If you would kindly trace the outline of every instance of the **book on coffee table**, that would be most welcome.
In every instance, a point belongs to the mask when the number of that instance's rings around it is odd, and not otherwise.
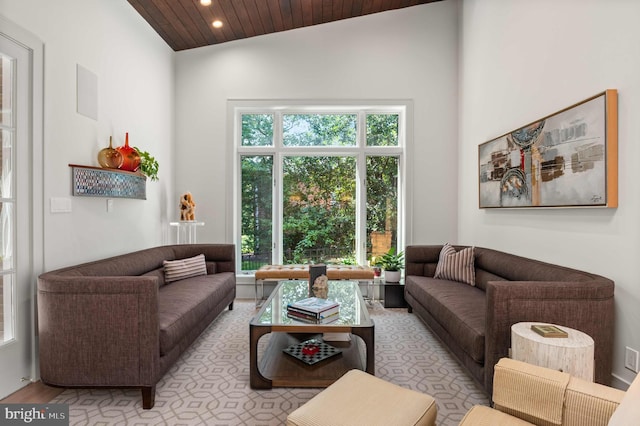
[[[319,324],[328,324],[338,320],[339,318],[339,312],[336,312],[331,315],[324,317],[319,318],[315,316],[309,314],[305,314],[289,310],[287,312],[287,317],[292,319],[297,320],[308,323]]]
[[[310,316],[317,319],[321,319],[329,317],[339,312],[339,303],[331,300],[315,297],[311,297],[291,303],[287,306],[287,312]]]

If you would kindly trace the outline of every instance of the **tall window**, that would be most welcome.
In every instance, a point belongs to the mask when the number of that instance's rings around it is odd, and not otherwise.
[[[9,341],[14,338],[14,294],[15,272],[13,251],[14,247],[15,215],[14,217],[15,198],[13,177],[14,161],[15,128],[14,105],[14,84],[15,61],[10,57],[0,54],[0,315],[0,345],[4,342]]]
[[[404,129],[406,105],[345,106],[253,105],[248,101],[234,106],[238,192],[236,239],[240,252],[240,271],[253,271],[266,264],[291,264],[324,263],[362,264],[402,243],[402,223],[401,186],[405,152]]]

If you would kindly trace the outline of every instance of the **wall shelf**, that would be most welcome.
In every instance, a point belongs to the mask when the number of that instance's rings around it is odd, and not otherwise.
[[[132,172],[115,169],[110,169],[98,167],[69,164],[72,169],[72,178],[73,196],[79,196],[121,198],[146,199],[146,176],[136,172]]]

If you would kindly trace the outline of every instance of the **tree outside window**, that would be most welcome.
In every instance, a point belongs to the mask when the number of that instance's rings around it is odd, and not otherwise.
[[[398,112],[368,113],[355,111],[347,113],[255,113],[241,114],[240,174],[242,270],[253,270],[270,263],[298,264],[317,263],[363,263],[367,259],[385,252],[398,245],[398,183],[403,151],[399,141],[400,120]],[[357,218],[359,213],[365,222],[361,229]],[[279,124],[281,132],[273,131]],[[274,206],[274,200],[279,200],[279,206]]]

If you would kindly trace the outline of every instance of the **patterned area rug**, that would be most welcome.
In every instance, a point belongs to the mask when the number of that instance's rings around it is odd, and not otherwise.
[[[225,311],[211,324],[157,385],[156,401],[154,409],[142,410],[140,390],[104,389],[67,389],[51,402],[70,404],[70,425],[242,425],[261,426],[285,424],[287,415],[318,393],[321,389],[280,388],[256,391],[249,387],[249,321],[256,312],[253,301],[236,300],[233,311]],[[438,408],[438,426],[457,425],[469,408],[476,404],[488,405],[488,399],[475,383],[431,334],[423,323],[414,314],[408,314],[406,309],[384,309],[378,302],[369,307],[375,323],[376,354],[376,376],[404,387],[426,393],[435,398]]]

